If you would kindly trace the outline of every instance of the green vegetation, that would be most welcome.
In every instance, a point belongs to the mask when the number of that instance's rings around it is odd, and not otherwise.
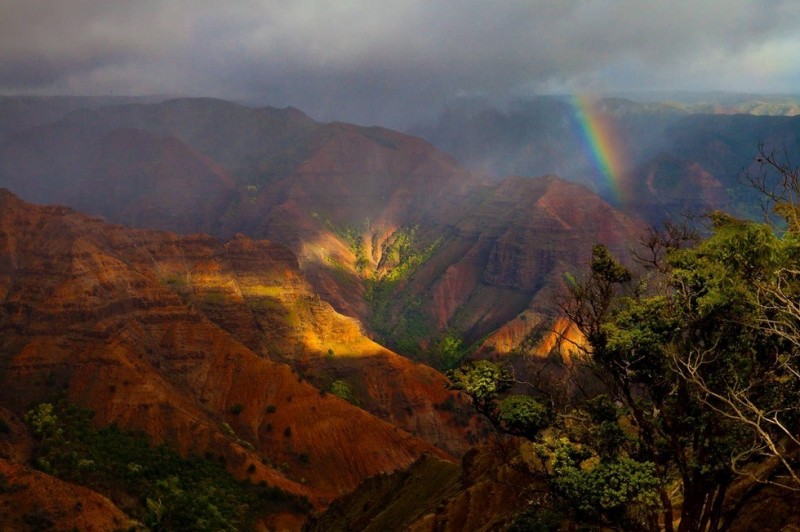
[[[430,324],[430,319],[422,308],[422,299],[418,297],[408,297],[402,293],[402,287],[407,279],[423,264],[430,259],[441,244],[441,239],[436,240],[427,245],[422,244],[418,235],[418,228],[414,226],[397,230],[384,245],[381,266],[383,273],[377,272],[365,279],[365,297],[370,307],[370,326],[380,337],[382,342],[397,351],[407,355],[419,355],[421,342],[430,338],[435,333]],[[393,313],[395,308],[402,308],[401,312],[395,317]]]
[[[529,437],[534,437],[550,423],[552,413],[548,407],[531,396],[515,394],[504,398],[498,405],[497,417],[506,432]]]
[[[431,365],[444,371],[452,369],[458,366],[473,346],[465,346],[461,337],[455,331],[447,331],[434,341],[430,350],[429,358]]]
[[[369,264],[366,254],[364,242],[363,231],[360,231],[356,228],[349,227],[338,233],[336,233],[348,243],[349,250],[353,253],[355,260],[354,266],[357,272],[364,272]]]
[[[552,331],[554,326],[554,321],[551,319],[544,319],[527,333],[521,342],[513,348],[511,355],[525,355],[529,353],[539,345],[548,333]],[[527,319],[524,313],[518,318],[523,321]]]
[[[640,515],[659,506],[658,489],[660,483],[655,470],[655,464],[636,460],[623,455],[614,459],[601,461],[591,467],[586,467],[582,464],[592,456],[588,450],[566,442],[561,442],[546,452],[550,456],[551,486],[555,494],[569,501],[572,509],[580,521],[617,523],[628,529],[640,526],[635,520],[633,509]]]
[[[361,225],[338,225],[316,212],[311,215],[348,245],[355,258],[354,267],[365,283],[365,298],[370,308],[370,328],[378,334],[383,343],[405,354],[415,355],[420,352],[420,342],[430,338],[434,332],[430,326],[429,319],[422,310],[420,298],[408,298],[399,293],[405,281],[424,263],[431,257],[440,244],[441,239],[425,245],[420,240],[417,226],[401,228],[394,232],[383,246],[381,262],[377,271],[370,271],[365,239],[370,231],[370,223],[368,219]],[[328,263],[341,282],[347,284],[354,281],[347,265],[333,257],[327,257]],[[403,308],[399,316],[393,316],[394,308]]]
[[[382,297],[386,297],[386,303],[383,303],[383,316],[379,313],[372,314],[371,318],[376,327],[379,322],[385,324],[383,329],[376,329],[389,347],[403,354],[419,356],[422,352],[420,343],[433,335],[434,331],[430,324],[430,320],[421,307],[421,298],[407,299],[393,327],[388,325],[390,309],[388,307],[393,295],[387,290]],[[383,286],[388,287],[389,283]]]
[[[150,530],[235,530],[250,529],[256,517],[280,511],[308,512],[308,501],[286,493],[277,488],[238,482],[228,474],[218,460],[193,456],[184,459],[166,445],[150,446],[144,434],[124,431],[113,425],[105,428],[91,428],[92,412],[61,402],[56,404],[42,403],[27,413],[26,420],[38,441],[33,460],[38,469],[62,479],[89,487],[109,497]]]
[[[166,276],[161,279],[161,283],[171,290],[185,296],[189,294],[190,286],[189,276],[186,274],[179,274],[171,274]]]
[[[429,259],[442,242],[438,239],[423,247],[419,240],[417,225],[397,230],[385,246],[383,252],[383,262],[391,268],[382,279],[388,282],[397,281],[405,279],[417,268]]]
[[[351,386],[345,380],[336,380],[331,383],[330,392],[338,397],[355,405],[361,404]]]
[[[313,218],[319,220],[333,233],[342,240],[347,243],[349,249],[353,254],[355,258],[354,268],[359,272],[364,273],[369,264],[366,252],[364,240],[364,234],[368,232],[370,225],[368,219],[361,227],[354,225],[337,225],[332,222],[315,211],[312,215]],[[336,269],[345,267],[333,259],[329,259]]]
[[[493,414],[497,398],[503,392],[509,389],[513,383],[513,379],[511,373],[497,364],[484,360],[471,361],[449,373],[450,380],[454,389],[462,390],[470,396],[476,409],[494,420]]]
[[[800,180],[796,172],[786,175],[787,196],[774,195],[776,213],[783,218],[781,228],[737,219],[719,212],[709,214],[710,233],[705,239],[675,225],[651,234],[644,251],[635,256],[642,271],[635,273],[621,264],[603,246],[596,246],[587,278],[566,277],[570,293],[560,306],[588,340],[576,370],[592,376],[596,392],[568,401],[548,392],[547,383],[533,381],[528,395],[507,395],[518,386],[508,369],[487,361],[471,362],[450,373],[452,386],[471,395],[474,404],[501,431],[522,435],[536,442],[538,462],[529,471],[533,477],[545,481],[558,503],[547,506],[578,525],[636,530],[677,530],[721,530],[730,527],[743,505],[764,484],[779,489],[800,489],[797,451],[800,439],[800,267]],[[753,490],[733,485],[740,479]]]
[[[230,425],[226,422],[222,422],[220,426],[223,433],[233,439],[237,444],[250,450],[254,450],[254,446],[250,442],[239,437]]]
[[[533,503],[521,514],[512,522],[508,529],[508,532],[559,532],[562,528],[563,516],[566,511],[562,508],[551,508],[541,504]]]

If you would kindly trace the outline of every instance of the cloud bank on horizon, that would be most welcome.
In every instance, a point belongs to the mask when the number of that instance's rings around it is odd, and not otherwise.
[[[800,93],[800,3],[795,0],[590,0],[389,0],[377,3],[364,0],[245,0],[228,3],[209,0],[0,0],[0,94],[175,95],[214,96],[280,106],[295,105],[318,119],[404,125],[437,111],[444,103],[460,95],[479,95],[498,100],[535,93],[600,92],[627,90],[720,90],[744,92]]]

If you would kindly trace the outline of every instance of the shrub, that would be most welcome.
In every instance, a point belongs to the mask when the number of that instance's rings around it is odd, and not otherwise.
[[[359,402],[352,389],[350,385],[346,381],[342,380],[335,380],[331,385],[331,393],[342,399],[347,401],[358,406]]]
[[[552,415],[548,408],[532,397],[525,395],[512,395],[507,397],[500,402],[498,417],[504,429],[511,433],[528,437],[533,437],[550,423]]]

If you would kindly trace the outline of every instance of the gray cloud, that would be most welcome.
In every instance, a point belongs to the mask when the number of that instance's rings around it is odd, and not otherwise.
[[[449,0],[357,1],[253,0],[228,3],[200,0],[58,0],[0,0],[0,92],[110,94],[174,93],[256,100],[276,105],[295,105],[320,118],[401,124],[419,118],[457,94],[481,94],[500,99],[524,92],[641,89],[800,92],[800,4],[792,0],[659,0],[529,1]]]

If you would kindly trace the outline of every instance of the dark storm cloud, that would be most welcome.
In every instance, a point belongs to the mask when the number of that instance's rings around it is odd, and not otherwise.
[[[799,4],[793,1],[662,1],[620,0],[564,1],[413,0],[378,2],[356,1],[314,2],[301,0],[220,2],[179,0],[121,1],[97,0],[0,0],[0,92],[110,94],[172,93],[213,95],[301,107],[319,118],[399,122],[422,116],[458,94],[481,94],[500,99],[517,94],[546,91],[645,89],[713,89],[797,93],[800,73]]]

